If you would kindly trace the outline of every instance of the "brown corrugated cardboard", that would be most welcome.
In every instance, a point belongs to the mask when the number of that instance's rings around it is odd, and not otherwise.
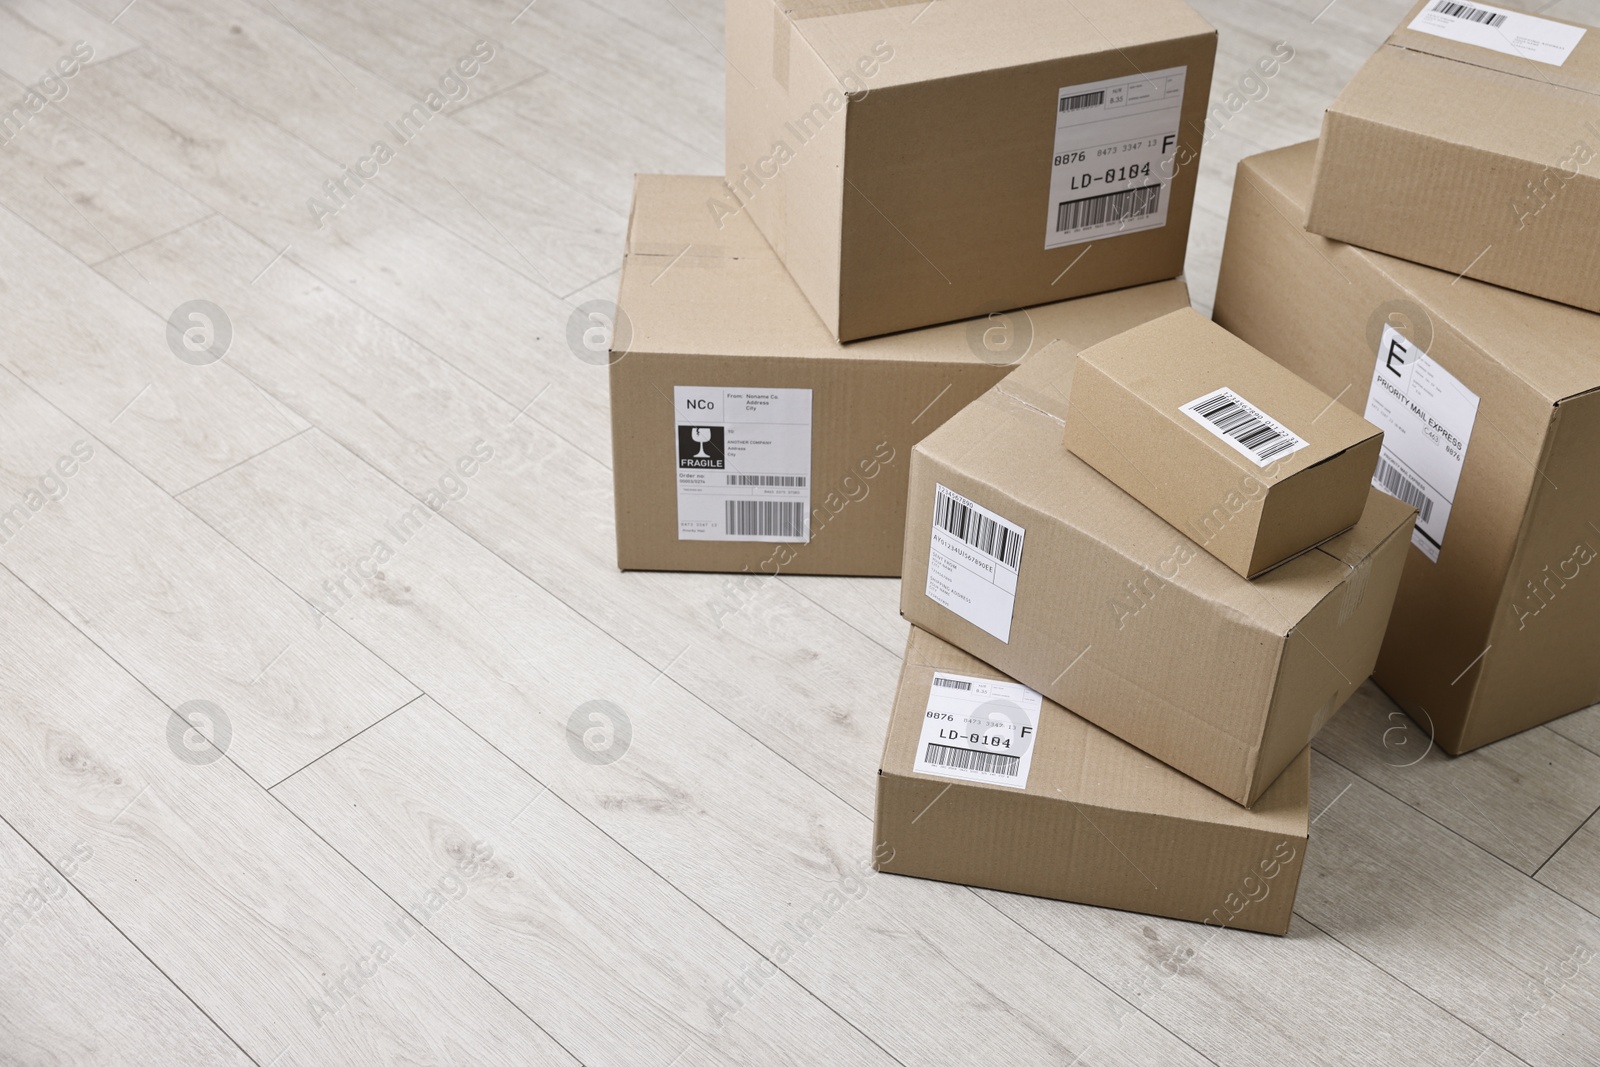
[[[912,627],[879,772],[874,839],[879,870],[1275,934],[1287,932],[1308,839],[1309,750],[1303,749],[1251,809],[1238,806],[1056,704],[1031,702],[1000,672],[938,638]],[[939,733],[962,735],[941,746]]]
[[[619,567],[626,569],[868,575],[898,575],[910,449],[922,436],[998,381],[1032,351],[1073,353],[1121,330],[1188,305],[1183,282],[1173,281],[843,346],[834,341],[747,217],[716,227],[702,206],[721,184],[715,177],[643,177],[639,179],[620,286],[610,378]],[[739,478],[745,487],[712,486],[680,512],[680,470],[685,483]],[[726,540],[730,521],[767,540]],[[698,513],[706,522],[683,528]]]
[[[1598,312],[1600,309],[1600,177],[1593,166],[1600,151],[1600,31],[1491,5],[1420,0],[1398,29],[1357,74],[1326,112],[1308,216],[1308,228],[1315,233]]]
[[[1043,351],[915,446],[911,460],[901,612],[910,622],[945,638],[1119,737],[1240,803],[1253,804],[1370,672],[1379,647],[1406,552],[1414,509],[1373,489],[1356,527],[1252,581],[1241,577],[1065,449],[1061,439],[1075,357]]]
[[[1314,145],[1305,144],[1247,159],[1239,167],[1216,304],[1218,322],[1359,413],[1365,410],[1380,354],[1386,367],[1398,331],[1477,399],[1479,408],[1449,508],[1439,490],[1432,490],[1436,547],[1426,540],[1427,519],[1409,556],[1375,680],[1450,752],[1461,753],[1600,700],[1600,659],[1594,653],[1600,618],[1595,561],[1600,542],[1600,316],[1307,234],[1298,224],[1310,194]],[[1388,432],[1385,453],[1399,441]]]
[[[704,209],[721,224],[749,213],[837,339],[850,340],[1176,277],[1182,270],[1216,44],[1215,31],[1181,0],[945,0],[935,5],[818,0],[729,0],[725,8],[728,73],[726,184],[703,198]]]
[[[1380,430],[1191,309],[1182,309],[1106,340],[1080,353],[1073,377],[1066,420],[1065,446],[1242,576],[1256,576],[1355,525],[1366,502],[1382,436]]]

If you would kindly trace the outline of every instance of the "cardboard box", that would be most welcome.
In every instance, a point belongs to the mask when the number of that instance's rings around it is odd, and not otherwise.
[[[1281,935],[1287,931],[1309,836],[1309,750],[1304,748],[1251,809],[1240,807],[929,633],[912,628],[878,776],[874,842],[878,870]]]
[[[1600,569],[1600,464],[1600,316],[1307,234],[1296,224],[1310,196],[1314,146],[1305,144],[1247,159],[1239,167],[1216,301],[1218,322],[1357,412],[1365,412],[1375,388],[1380,405],[1396,409],[1375,381],[1399,382],[1398,373],[1425,371],[1443,405],[1418,404],[1434,420],[1448,424],[1433,442],[1422,422],[1387,429],[1379,476],[1424,506],[1375,678],[1450,753],[1465,752],[1600,700],[1600,658],[1594,654],[1600,618]],[[1448,462],[1451,437],[1460,441],[1461,463]]]
[[[1253,804],[1372,670],[1404,560],[1414,509],[1373,489],[1356,527],[1252,581],[1241,577],[1068,451],[1061,440],[1075,358],[1067,353],[1041,352],[918,444],[912,452],[902,590],[902,615],[1238,803]]]
[[[1455,3],[1422,0],[1325,112],[1313,194],[1307,219],[1311,232],[1593,311],[1600,311],[1600,176],[1594,164],[1600,149],[1600,31],[1478,2]]]
[[[1216,44],[1215,31],[1182,0],[945,0],[941,3],[730,0],[726,6],[727,107],[726,182],[702,201],[721,224],[749,213],[837,340],[850,340],[1177,277],[1182,271]]]
[[[1183,309],[1101,342],[1078,355],[1066,419],[1065,446],[1242,576],[1254,577],[1355,525],[1365,505],[1382,437],[1381,431],[1193,310]]]
[[[899,572],[910,448],[927,432],[990,387],[1030,354],[1045,350],[1070,354],[1131,326],[1187,305],[1187,288],[1173,281],[843,346],[834,341],[747,217],[717,227],[703,209],[721,182],[711,177],[639,177],[618,298],[610,372],[618,562],[623,569],[897,576]]]

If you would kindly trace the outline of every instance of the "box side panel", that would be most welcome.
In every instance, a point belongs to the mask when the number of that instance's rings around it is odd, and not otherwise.
[[[851,103],[844,175],[840,339],[863,337],[1175,277],[1182,271],[1216,41],[1211,33],[1149,45],[876,90]],[[1061,247],[1047,248],[1058,94],[1065,87],[1184,65],[1188,66],[1164,227],[1137,232],[1105,234]],[[1161,179],[1159,160],[1149,181]]]
[[[1480,667],[1474,706],[1459,737],[1446,751],[1465,752],[1600,700],[1600,528],[1600,393],[1592,392],[1560,403],[1553,415],[1552,438],[1539,464],[1542,470],[1491,637]]]
[[[1252,577],[1354,525],[1361,517],[1370,490],[1371,480],[1381,445],[1381,437],[1376,437],[1272,486],[1264,501],[1262,519],[1248,573]]]
[[[729,0],[726,10],[727,83],[738,90],[726,94],[726,173],[732,210],[748,212],[829,329],[838,332],[839,250],[843,179],[845,96],[837,81],[777,6],[762,0]]]
[[[945,363],[630,353],[612,367],[613,468],[616,495],[618,558],[621,569],[895,576],[899,569],[910,450],[919,439],[998,381],[1005,369],[977,361]],[[676,386],[812,390],[810,521],[811,540],[805,544],[678,539]]]
[[[1287,930],[1306,840],[1235,827],[1083,805],[1007,791],[884,773],[879,775],[874,836],[881,871],[1277,934]]]

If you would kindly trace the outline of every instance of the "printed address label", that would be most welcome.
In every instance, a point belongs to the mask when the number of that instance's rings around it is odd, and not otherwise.
[[[1586,29],[1482,3],[1461,3],[1450,0],[1436,0],[1414,18],[1408,28],[1440,37],[1555,66],[1563,65],[1586,33]]]
[[[1181,406],[1180,410],[1232,449],[1263,468],[1306,447],[1308,443],[1279,422],[1229,388],[1221,387]]]
[[[1009,642],[1024,536],[1023,528],[941,485],[936,485],[926,596],[1003,642]]]
[[[678,529],[679,540],[802,542],[809,541],[812,415],[812,390],[675,386],[674,391]]]
[[[1026,786],[1042,708],[1042,695],[1018,683],[936,671],[932,682],[913,771],[971,782],[1021,788]]]

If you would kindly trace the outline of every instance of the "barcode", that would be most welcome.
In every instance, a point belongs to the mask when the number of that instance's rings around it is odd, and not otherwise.
[[[1233,394],[1223,392],[1189,409],[1212,424],[1218,430],[1244,447],[1262,464],[1299,444],[1299,439],[1292,434],[1270,424]]]
[[[1159,210],[1162,185],[1156,184],[1118,191],[1078,200],[1060,202],[1055,232],[1064,232],[1148,217]]]
[[[940,487],[936,497],[934,521],[936,525],[970,546],[990,556],[1013,570],[1017,570],[1023,536],[1017,531],[981,514],[972,507],[955,499]]]
[[[967,681],[938,677],[933,678],[933,685],[962,690],[971,690],[973,684],[969,681]]]
[[[1432,11],[1452,17],[1497,28],[1504,24],[1507,18],[1506,14],[1493,12],[1461,3],[1440,1],[1433,6]]]
[[[808,479],[804,476],[727,474],[725,484],[729,486],[801,487],[806,486]]]
[[[1385,491],[1419,510],[1421,522],[1428,522],[1434,503],[1424,489],[1407,477],[1405,473],[1380,456],[1375,477]]]
[[[994,752],[973,750],[942,745],[930,742],[926,746],[925,762],[932,765],[1013,777],[1018,775],[1021,758]]]
[[[1079,94],[1062,98],[1059,108],[1060,113],[1070,112],[1086,108],[1098,106],[1103,103],[1106,92],[1102,90]]]
[[[803,502],[758,500],[754,501],[734,501],[726,501],[725,533],[731,536],[778,537],[800,541],[804,540],[805,506]]]

